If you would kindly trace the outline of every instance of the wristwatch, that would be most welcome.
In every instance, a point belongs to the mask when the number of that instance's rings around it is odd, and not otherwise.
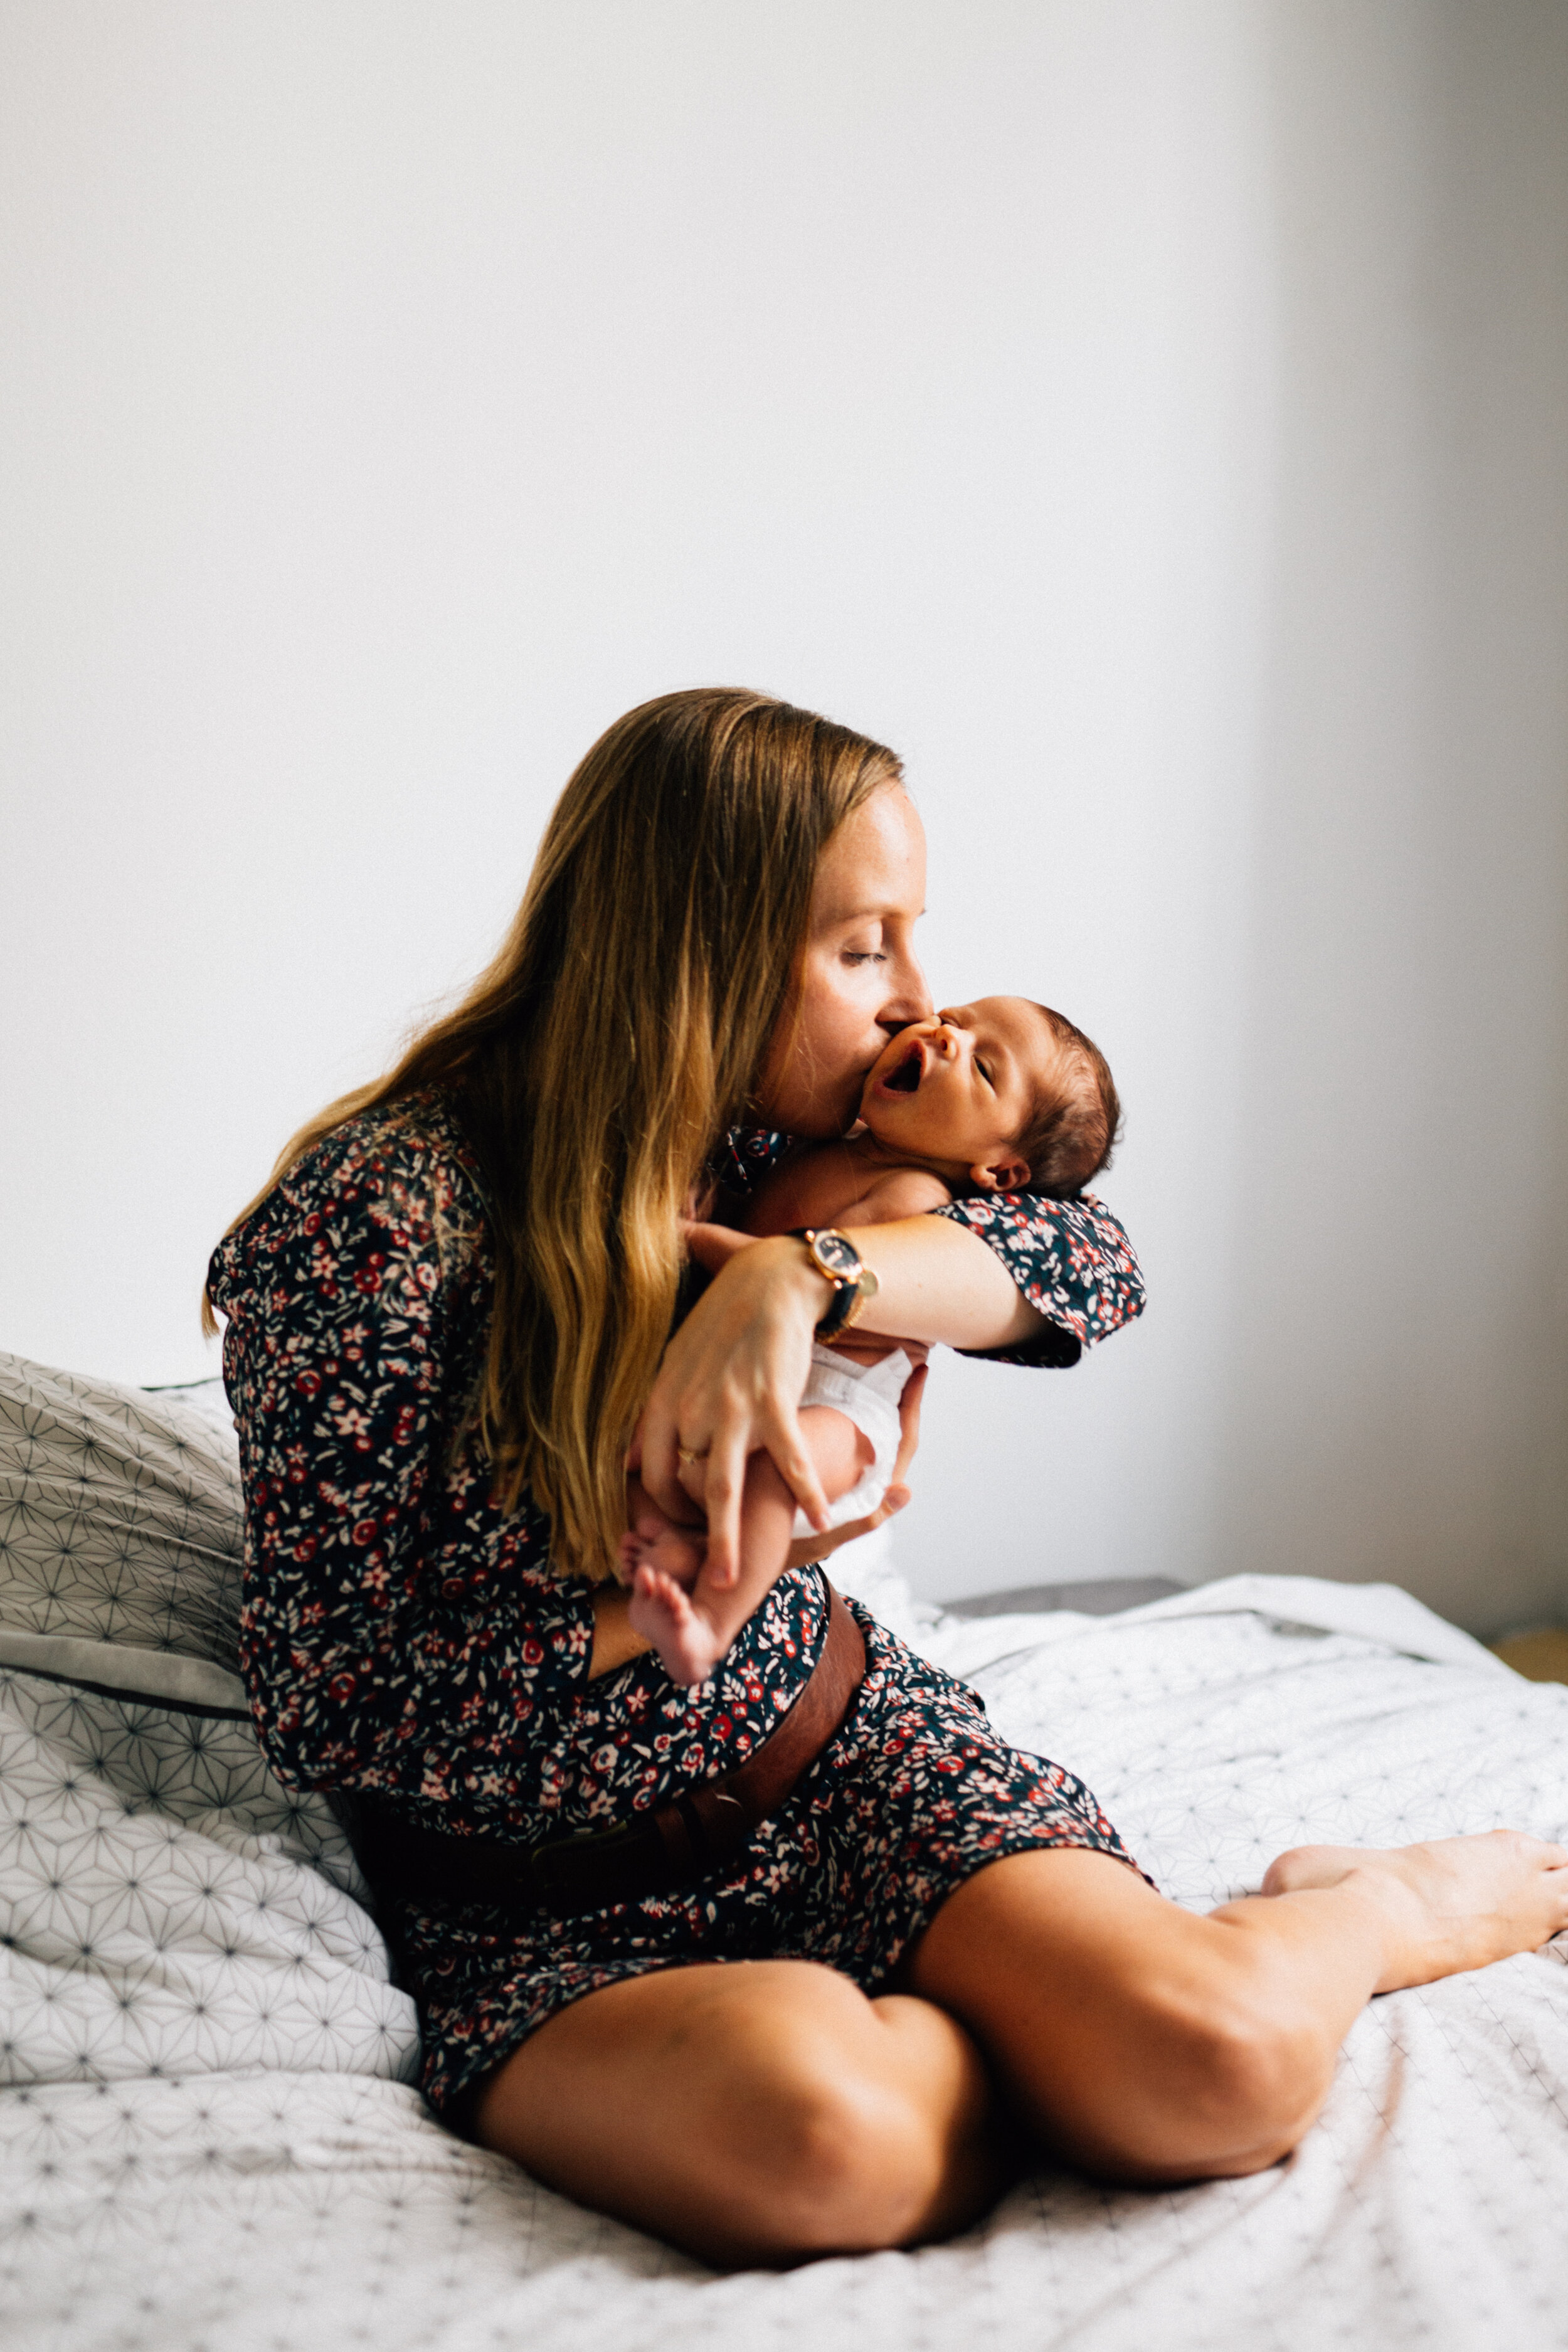
[[[833,1285],[834,1296],[826,1313],[816,1326],[816,1338],[826,1345],[854,1323],[879,1288],[877,1276],[862,1258],[853,1240],[840,1229],[799,1229],[798,1237],[804,1241],[818,1271]]]

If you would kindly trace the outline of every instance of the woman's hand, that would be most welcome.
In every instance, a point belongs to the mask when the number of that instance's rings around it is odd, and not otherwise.
[[[747,1459],[756,1450],[767,1452],[802,1510],[816,1528],[826,1530],[827,1503],[801,1433],[797,1406],[807,1379],[815,1326],[826,1310],[833,1288],[797,1239],[779,1237],[744,1243],[727,1261],[670,1339],[628,1457],[656,1504],[678,1518],[689,1498],[708,1513],[708,1563],[719,1577],[738,1575],[740,1508]]]
[[[791,1568],[821,1562],[842,1546],[875,1530],[908,1504],[911,1494],[906,1477],[919,1444],[921,1407],[929,1368],[923,1360],[915,1367],[901,1394],[900,1411],[902,1435],[889,1485],[879,1507],[867,1516],[819,1535],[799,1538],[790,1547],[786,1565]]]

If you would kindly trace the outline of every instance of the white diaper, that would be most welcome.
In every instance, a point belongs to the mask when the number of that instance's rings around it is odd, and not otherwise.
[[[862,1365],[825,1346],[813,1345],[811,1367],[801,1406],[828,1406],[843,1413],[870,1440],[876,1456],[852,1489],[829,1507],[829,1527],[837,1528],[868,1514],[880,1503],[889,1483],[900,1440],[900,1399],[913,1369],[907,1354],[900,1349],[876,1365]],[[803,1512],[796,1511],[794,1532],[797,1538],[816,1533]]]

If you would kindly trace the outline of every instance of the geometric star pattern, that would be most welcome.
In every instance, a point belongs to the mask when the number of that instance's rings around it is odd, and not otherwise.
[[[1103,1639],[1079,1638],[1023,1652],[971,1674],[999,1731],[1016,1746],[1049,1752],[1084,1778],[1162,1892],[1201,1910],[1258,1886],[1269,1861],[1286,1847],[1309,1842],[1385,1846],[1504,1826],[1568,1842],[1568,1686],[1524,1682],[1482,1656],[1472,1668],[1403,1655],[1376,1642],[1243,1612],[1126,1622]]]
[[[288,1793],[268,1771],[248,1722],[173,1711],[0,1668],[0,2084],[199,2074],[251,2066],[409,2076],[416,2070],[417,2037],[412,2001],[392,1984],[384,1944],[355,1894],[359,1877],[336,1820],[323,1800]]]
[[[233,1429],[177,1392],[153,1393],[53,1370],[0,1352],[0,1622],[16,1630],[127,1643],[207,1659],[235,1672],[242,1549],[237,1446]]]
[[[1531,1959],[1375,2003],[1354,2026],[1327,2114],[1289,2163],[1254,2179],[1158,2193],[1108,2190],[1044,2170],[1015,2189],[984,2223],[950,2245],[725,2278],[573,2205],[440,2129],[410,2087],[371,2078],[268,2072],[16,2090],[0,2095],[0,2341],[35,2352],[1552,2352],[1564,2342],[1564,2052],[1559,1970]]]
[[[32,2352],[308,2352],[345,2345],[388,2352],[729,2352],[741,2336],[750,2352],[1554,2352],[1568,2342],[1568,1972],[1559,1948],[1373,2002],[1351,2030],[1326,2114],[1287,2163],[1254,2179],[1153,2193],[1100,2189],[1045,2166],[953,2244],[721,2280],[638,2234],[586,2213],[438,2126],[414,2091],[415,2032],[330,1807],[277,1784],[246,1721],[0,1667],[0,2344]],[[1363,1633],[1316,1631],[1253,1597],[1205,1614],[931,1622],[891,1576],[868,1599],[940,1662],[965,1665],[1004,1735],[1081,1773],[1163,1891],[1199,1907],[1256,1885],[1272,1853],[1309,1838],[1384,1843],[1509,1823],[1558,1838],[1568,1832],[1568,1690],[1518,1681],[1489,1661],[1437,1663]],[[16,1367],[0,1365],[0,1621],[38,1633],[179,1649],[233,1668],[230,1602],[239,1549],[229,1433],[203,1433],[191,1405]]]

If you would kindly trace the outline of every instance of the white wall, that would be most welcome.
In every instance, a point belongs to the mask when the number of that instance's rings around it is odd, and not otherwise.
[[[1287,1568],[1399,1579],[1479,1625],[1552,1611],[1568,1598],[1568,1288],[1563,1271],[1568,403],[1568,10],[1418,0],[600,0],[89,5],[38,0],[0,9],[3,475],[5,1106],[0,1345],[147,1381],[203,1371],[194,1305],[206,1247],[300,1115],[379,1063],[405,1022],[483,960],[516,897],[545,811],[575,757],[617,710],[675,683],[756,682],[865,726],[905,750],[934,850],[927,960],[939,996],[1000,987],[1047,994],[1101,1039],[1130,1104],[1129,1140],[1106,1190],[1147,1255],[1153,1308],[1070,1377],[942,1363],[902,1554],[932,1592],[1063,1576]]]

